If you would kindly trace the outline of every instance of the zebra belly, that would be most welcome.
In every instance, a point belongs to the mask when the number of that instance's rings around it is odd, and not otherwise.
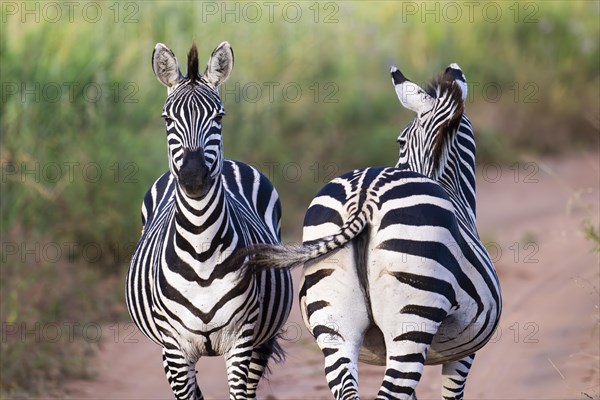
[[[161,337],[156,323],[155,314],[154,300],[152,295],[153,291],[153,275],[155,272],[160,258],[160,254],[151,250],[155,246],[160,246],[160,240],[155,237],[149,237],[143,234],[137,246],[132,258],[128,273],[126,287],[126,300],[129,312],[132,319],[140,331],[150,339],[160,345],[161,344]]]
[[[445,363],[449,361],[458,360],[473,353],[485,345],[487,341],[471,344],[470,340],[472,337],[473,330],[469,329],[468,324],[458,324],[451,318],[449,318],[442,323],[439,331],[434,337],[432,344],[428,351],[425,362],[426,365],[436,365]],[[369,328],[365,334],[360,350],[359,357],[359,361],[366,364],[383,366],[386,365],[386,347],[383,334],[377,325],[373,324]],[[457,335],[453,337],[449,337],[447,332],[458,332],[466,330],[467,334]]]
[[[426,365],[433,365],[442,364],[449,361],[458,360],[473,353],[483,346],[486,342],[480,343],[474,346],[460,346],[468,342],[469,336],[464,337],[458,336],[449,341],[447,335],[436,334],[432,344],[428,351],[425,362]],[[365,334],[360,350],[359,361],[366,364],[384,366],[386,363],[386,347],[383,335],[381,331],[377,325],[371,325]],[[445,323],[443,322],[440,330],[444,331],[451,330],[456,331],[464,329],[451,322]],[[448,350],[448,346],[452,347],[456,346],[462,348],[457,351]],[[439,345],[441,341],[444,345]]]
[[[275,270],[263,271],[256,275],[258,292],[258,300],[260,304],[257,325],[255,329],[255,344],[259,345],[265,342],[272,337],[277,334],[286,322],[291,309],[293,298],[293,291],[292,278],[289,270]]]

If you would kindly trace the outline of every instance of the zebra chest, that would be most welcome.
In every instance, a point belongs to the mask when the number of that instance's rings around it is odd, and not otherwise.
[[[175,263],[162,267],[159,275],[158,294],[161,299],[158,313],[172,317],[177,322],[173,327],[172,334],[177,337],[179,342],[191,352],[208,355],[213,354],[222,354],[234,341],[236,335],[244,323],[245,312],[257,300],[251,295],[256,292],[252,289],[255,283],[250,276],[242,276],[236,271],[222,270],[223,266],[216,265],[211,271],[201,270],[184,263]]]

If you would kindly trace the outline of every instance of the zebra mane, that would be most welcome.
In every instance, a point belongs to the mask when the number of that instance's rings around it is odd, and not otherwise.
[[[449,79],[448,75],[442,73],[436,76],[429,84],[426,90],[427,93],[434,98],[448,97],[449,101],[454,105],[454,112],[445,122],[441,124],[435,136],[435,140],[433,144],[432,153],[432,157],[434,161],[434,170],[438,170],[442,163],[442,158],[445,156],[444,149],[454,137],[456,132],[459,127],[464,111],[464,103],[461,89],[454,79]]]
[[[194,42],[188,54],[188,59],[187,78],[193,83],[200,81],[201,77],[199,74],[199,68],[198,55],[197,48],[195,42]]]

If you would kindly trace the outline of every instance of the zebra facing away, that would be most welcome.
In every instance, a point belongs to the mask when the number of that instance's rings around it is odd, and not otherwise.
[[[387,366],[377,399],[415,399],[414,392],[425,364],[442,364],[442,398],[447,399],[462,399],[466,380],[475,352],[489,341],[498,323],[501,310],[501,299],[498,279],[489,255],[479,239],[475,222],[475,145],[473,131],[464,111],[467,85],[464,75],[456,64],[452,64],[425,90],[407,80],[398,69],[392,67],[392,78],[401,105],[416,112],[416,118],[399,134],[400,156],[397,167],[375,167],[351,171],[331,181],[315,197],[305,215],[302,246],[258,246],[252,249],[254,268],[289,268],[304,263],[303,274],[299,296],[304,322],[315,338],[325,357],[325,373],[330,388],[336,399],[358,399],[357,361]]]
[[[144,198],[142,209],[143,230],[129,267],[126,286],[126,300],[131,317],[142,332],[163,348],[163,362],[166,376],[177,399],[202,399],[202,394],[196,382],[195,365],[200,356],[224,355],[231,399],[255,399],[257,386],[270,358],[283,356],[276,340],[278,332],[287,319],[292,303],[292,280],[288,270],[255,271],[243,267],[244,258],[237,255],[239,250],[254,244],[274,244],[280,242],[280,219],[281,209],[278,195],[271,183],[255,169],[243,163],[224,159],[221,133],[224,110],[217,88],[228,78],[233,66],[233,53],[229,43],[223,42],[213,52],[203,75],[199,75],[197,50],[194,44],[188,55],[188,75],[182,75],[173,52],[163,44],[156,44],[152,58],[153,70],[159,81],[167,87],[168,93],[162,114],[166,122],[169,168],[150,188]]]

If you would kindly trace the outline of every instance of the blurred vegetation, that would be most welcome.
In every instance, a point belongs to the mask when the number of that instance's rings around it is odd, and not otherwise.
[[[585,238],[589,241],[592,246],[591,251],[595,253],[600,253],[600,226],[596,227],[589,221],[585,221],[584,224],[583,231]]]
[[[397,155],[396,137],[413,115],[398,104],[389,76],[389,65],[395,63],[413,81],[423,84],[453,61],[460,64],[471,86],[467,110],[476,131],[480,161],[516,161],[524,154],[562,154],[599,145],[599,2],[558,2],[496,3],[502,15],[475,6],[472,16],[465,5],[459,18],[441,2],[433,15],[424,13],[423,3],[371,2],[279,3],[272,9],[259,3],[253,8],[241,3],[200,3],[184,2],[91,3],[101,7],[99,18],[81,2],[69,14],[64,6],[60,18],[40,2],[38,20],[3,6],[0,38],[2,98],[0,104],[0,129],[2,173],[1,213],[2,254],[0,315],[3,322],[0,393],[34,392],[58,376],[86,375],[84,363],[67,366],[65,347],[14,335],[5,340],[5,324],[63,321],[109,321],[123,314],[124,271],[140,231],[139,205],[147,188],[167,167],[164,127],[160,115],[166,92],[152,74],[150,59],[156,41],[169,45],[183,64],[193,39],[206,59],[217,44],[228,39],[236,55],[232,77],[221,90],[227,111],[223,129],[226,156],[253,164],[270,177],[280,192],[284,208],[284,238],[300,236],[301,217],[310,200],[324,183],[346,170],[369,165],[394,165]],[[73,342],[74,352],[83,358],[89,346]],[[29,363],[21,355],[27,350]]]

